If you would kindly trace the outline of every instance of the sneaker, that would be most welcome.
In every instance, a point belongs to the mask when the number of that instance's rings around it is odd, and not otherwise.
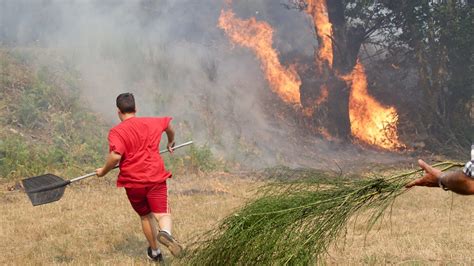
[[[151,247],[148,247],[147,252],[147,256],[150,260],[161,263],[164,263],[163,255],[160,252],[158,255],[154,256],[152,255],[152,251]]]
[[[178,257],[181,253],[183,249],[183,248],[170,234],[165,231],[162,231],[160,230],[157,236],[157,240],[162,244],[166,246],[169,249],[173,256]]]

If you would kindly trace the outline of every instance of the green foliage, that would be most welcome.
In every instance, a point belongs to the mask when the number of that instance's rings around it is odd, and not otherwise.
[[[27,177],[33,175],[41,174],[47,171],[51,171],[62,168],[67,163],[64,156],[66,151],[56,146],[51,146],[31,143],[23,137],[16,135],[10,135],[0,141],[0,177],[10,178],[21,177]]]
[[[7,177],[17,172],[21,174],[28,174],[31,166],[30,161],[30,154],[28,150],[28,147],[24,141],[17,137],[11,137],[9,138],[0,140],[0,175],[3,177]]]
[[[315,176],[291,182],[279,182],[271,185],[270,190],[264,189],[264,194],[259,198],[245,206],[234,214],[227,217],[217,229],[207,233],[204,241],[197,243],[197,247],[187,257],[189,264],[194,265],[311,265],[320,260],[329,247],[344,231],[350,218],[363,211],[371,211],[367,223],[367,230],[370,230],[383,215],[385,211],[398,196],[406,191],[405,185],[423,170],[417,170],[387,178],[359,179],[346,182],[327,184],[327,177],[323,174],[322,183],[318,181],[318,173],[314,172]],[[463,165],[448,162],[437,165],[447,170],[452,167],[458,167]]]
[[[174,172],[179,172],[186,171],[187,173],[192,172],[197,173],[208,172],[216,170],[223,169],[223,163],[215,157],[209,147],[210,146],[205,145],[201,146],[193,145],[190,147],[185,149],[184,155],[176,156],[168,156],[164,157],[165,163],[170,170]]]
[[[219,165],[217,161],[214,157],[209,147],[210,146],[205,145],[200,147],[194,146],[192,146],[189,153],[190,157],[190,164],[200,171],[206,172],[210,171],[215,170],[218,166]]]
[[[31,129],[36,129],[41,128],[43,124],[47,123],[46,118],[43,114],[51,108],[50,101],[54,93],[54,89],[43,82],[39,81],[33,84],[31,88],[27,88],[24,93],[21,94],[18,103],[13,105],[13,118],[22,126]]]
[[[415,108],[423,110],[419,123],[421,131],[426,129],[431,136],[432,147],[448,142],[450,147],[457,144],[470,145],[473,130],[470,116],[474,87],[474,7],[465,1],[439,1],[405,0],[388,4],[393,11],[394,30],[399,33],[388,36],[390,41],[387,45],[392,49],[401,49],[406,56],[407,61],[416,66],[419,78],[418,87],[422,91],[423,99]]]
[[[106,138],[107,126],[99,117],[81,106],[77,90],[77,80],[73,79],[75,75],[63,75],[68,78],[61,84],[67,84],[65,88],[58,85],[57,80],[47,68],[40,68],[36,71],[32,71],[29,67],[24,66],[16,59],[0,53],[0,57],[6,66],[1,90],[5,92],[6,97],[0,102],[0,106],[4,106],[0,113],[3,118],[0,122],[2,128],[10,128],[0,132],[0,177],[15,178],[33,175],[42,174],[48,171],[59,171],[74,174],[85,171],[84,169],[93,169],[101,163],[106,149]],[[23,86],[16,86],[19,82]]]

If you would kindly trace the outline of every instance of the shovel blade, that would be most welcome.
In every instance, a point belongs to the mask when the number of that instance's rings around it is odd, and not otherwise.
[[[59,200],[63,196],[66,185],[70,183],[57,176],[50,174],[33,177],[22,180],[23,186],[33,206],[36,206],[53,202]]]
[[[53,202],[57,201],[62,198],[63,195],[65,190],[65,187],[60,187],[55,189],[47,191],[28,193],[27,191],[27,194],[33,206],[36,206]]]

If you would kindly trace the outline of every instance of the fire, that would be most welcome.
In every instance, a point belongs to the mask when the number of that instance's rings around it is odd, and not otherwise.
[[[397,128],[398,117],[396,109],[392,107],[384,107],[372,97],[368,94],[367,87],[367,81],[364,66],[358,61],[352,72],[343,78],[351,88],[349,107],[349,114],[352,134],[359,139],[367,143],[391,150],[403,147],[398,139]]]
[[[316,29],[316,33],[319,38],[319,44],[318,53],[316,59],[317,71],[316,75],[320,76],[324,79],[327,75],[323,70],[323,66],[325,65],[330,68],[332,68],[333,62],[333,50],[331,37],[332,35],[332,25],[329,21],[326,2],[325,0],[307,0],[307,12],[313,19],[314,25],[317,25]],[[316,100],[314,104],[319,105],[326,101],[328,96],[328,89],[327,84],[323,84],[320,89],[320,96]],[[310,112],[305,112],[308,114]],[[309,109],[308,107],[305,109]]]
[[[349,103],[349,116],[352,135],[361,140],[367,143],[391,150],[399,148],[404,146],[398,140],[397,128],[398,116],[396,109],[392,107],[384,107],[375,99],[368,94],[366,74],[363,65],[358,61],[351,74],[344,76],[340,76],[351,88]],[[327,62],[329,68],[333,67],[332,30],[332,24],[330,23],[328,14],[326,0],[308,0],[308,7],[307,11],[312,17],[317,30],[316,32],[320,40],[317,62],[320,74],[322,72],[322,62]],[[319,104],[325,101],[328,96],[328,88],[324,84],[321,91],[321,96],[316,100],[315,104]]]
[[[314,21],[314,25],[317,25],[316,30],[321,42],[319,45],[318,57],[319,59],[318,66],[321,71],[322,66],[320,63],[326,61],[331,68],[333,63],[332,39],[331,41],[332,31],[332,25],[329,21],[329,17],[327,11],[327,6],[325,0],[308,0],[308,7],[307,12],[312,16]]]
[[[301,79],[293,66],[287,67],[282,66],[279,60],[277,51],[273,47],[273,29],[268,23],[251,18],[247,20],[238,19],[231,9],[221,11],[217,27],[222,28],[232,42],[251,49],[260,61],[262,69],[271,88],[284,102],[301,107],[300,96]],[[363,65],[358,61],[350,74],[344,76],[334,73],[344,80],[351,89],[349,100],[349,116],[352,135],[360,140],[369,144],[392,150],[405,146],[399,142],[397,130],[398,115],[395,107],[385,107],[368,94],[366,74]],[[316,26],[316,33],[320,40],[316,61],[318,68],[317,74],[323,79],[327,79],[327,71],[323,71],[323,67],[333,68],[332,25],[329,20],[326,0],[307,0],[308,6],[307,12],[311,15]],[[322,85],[320,97],[314,101],[314,107],[326,101],[329,95],[330,89],[327,83]],[[303,108],[298,108],[305,116],[312,116],[315,108],[310,106]],[[332,138],[325,128],[319,128],[320,133],[328,138]],[[226,0],[229,6],[232,0]]]
[[[273,43],[273,29],[268,23],[256,20],[254,17],[247,20],[236,18],[232,10],[222,10],[219,18],[218,25],[227,34],[231,41],[252,50],[260,61],[262,70],[263,70],[272,90],[284,101],[288,103],[300,105],[300,89],[301,81],[299,76],[293,67],[286,68],[280,64],[277,51],[272,47]]]

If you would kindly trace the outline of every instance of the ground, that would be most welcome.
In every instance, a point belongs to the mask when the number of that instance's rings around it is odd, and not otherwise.
[[[7,191],[12,182],[1,182],[0,203],[0,248],[2,252],[0,264],[13,264],[17,265],[34,264],[45,265],[56,264],[83,265],[87,264],[142,265],[149,263],[145,257],[146,241],[142,235],[138,217],[129,205],[123,190],[115,187],[115,172],[103,178],[93,178],[68,187],[64,196],[60,201],[42,206],[33,207],[24,193],[17,190]],[[439,189],[415,188],[400,196],[395,202],[391,215],[366,236],[364,223],[355,221],[349,224],[347,232],[331,249],[325,259],[325,264],[470,264],[474,263],[472,248],[474,241],[474,197],[456,195]],[[231,174],[222,172],[185,176],[175,176],[169,183],[172,213],[174,218],[174,235],[188,247],[203,233],[218,225],[218,221],[256,195],[259,187],[265,182],[252,173]],[[166,251],[166,258],[174,265],[183,265],[182,261],[175,259]]]

